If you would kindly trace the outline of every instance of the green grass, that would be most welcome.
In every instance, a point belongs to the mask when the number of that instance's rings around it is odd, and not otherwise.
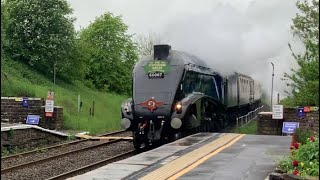
[[[50,80],[34,71],[22,64],[10,61],[5,63],[5,65],[1,67],[1,71],[7,75],[8,79],[1,80],[1,96],[22,96],[46,98],[48,90],[53,88],[55,99],[55,106],[59,106],[63,107],[63,128],[67,129],[83,131],[89,131],[91,135],[120,129],[120,105],[127,97],[120,95],[100,92],[94,89],[84,85],[84,83],[78,81],[71,84],[65,84],[67,83],[57,81],[55,86]],[[79,113],[77,106],[79,93],[82,101],[82,107]],[[93,117],[89,115],[90,109],[95,101],[95,113]]]
[[[233,131],[233,133],[248,134],[257,134],[257,121],[251,121],[250,123],[240,128],[235,128]]]

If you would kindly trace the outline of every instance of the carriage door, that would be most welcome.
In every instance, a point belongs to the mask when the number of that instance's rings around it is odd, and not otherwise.
[[[254,101],[254,81],[251,80],[250,83],[250,101],[248,102],[253,103]]]

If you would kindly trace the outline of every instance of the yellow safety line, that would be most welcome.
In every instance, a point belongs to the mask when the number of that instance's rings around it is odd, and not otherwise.
[[[174,180],[178,178],[186,173],[190,171],[199,165],[213,156],[217,154],[221,151],[230,146],[236,142],[244,136],[246,134],[242,134],[234,139],[228,143],[224,145],[207,155],[203,157],[186,168],[177,173],[169,178],[169,180]]]
[[[186,154],[161,167],[158,169],[139,179],[142,179],[140,180],[159,179],[170,179],[168,178],[174,179],[179,177],[192,169],[200,164],[204,161],[226,148],[230,146],[244,136],[244,135],[229,133],[231,134],[225,134],[217,139],[208,144]]]

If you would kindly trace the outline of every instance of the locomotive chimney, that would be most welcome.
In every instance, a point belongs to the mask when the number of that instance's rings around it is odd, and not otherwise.
[[[169,45],[154,45],[154,59],[161,60],[166,60],[169,54],[170,49],[171,51],[171,46]]]

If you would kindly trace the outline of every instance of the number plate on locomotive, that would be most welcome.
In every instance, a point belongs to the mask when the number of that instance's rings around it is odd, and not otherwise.
[[[160,78],[164,78],[164,73],[160,72],[151,72],[153,73],[148,73],[148,78],[151,79]]]

